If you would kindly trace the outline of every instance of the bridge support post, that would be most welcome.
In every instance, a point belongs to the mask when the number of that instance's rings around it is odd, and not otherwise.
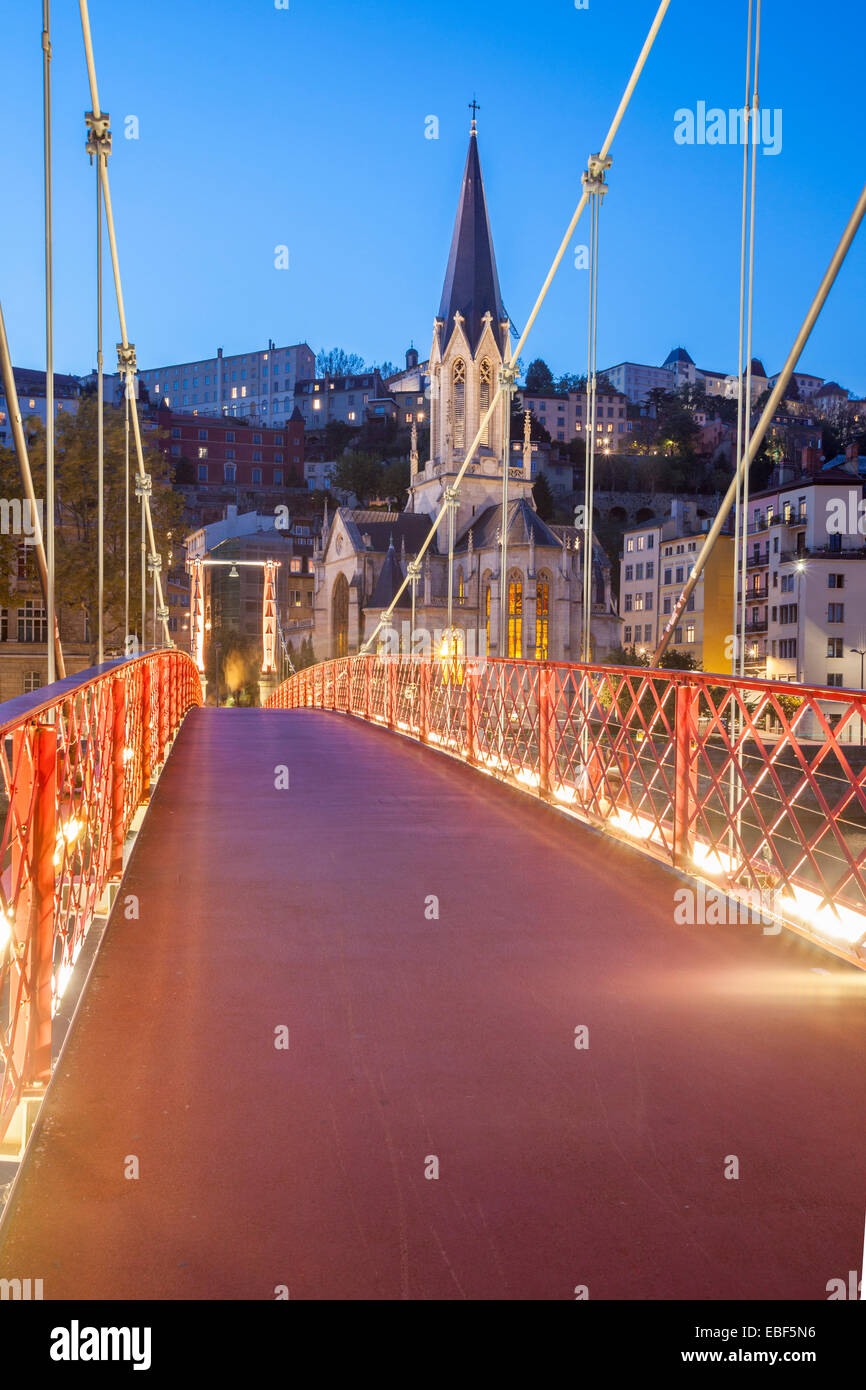
[[[345,671],[347,682],[346,705],[346,712],[351,716],[354,712],[354,703],[353,694],[355,659],[353,656],[346,659],[345,667]]]
[[[423,658],[420,662],[419,738],[419,742],[427,743],[429,734],[430,706],[430,695],[432,672],[432,659],[424,660]]]
[[[464,685],[466,705],[466,760],[473,765],[477,763],[477,728],[478,706],[478,674],[467,663],[465,667]]]
[[[386,657],[386,717],[387,727],[393,730],[395,726],[395,710],[396,698],[395,694],[396,676],[396,670],[394,658]]]
[[[115,678],[112,682],[112,701],[113,717],[112,740],[112,806],[111,829],[111,855],[109,869],[109,878],[119,881],[123,871],[123,849],[125,837],[125,790],[126,768],[125,750],[126,728],[126,681],[122,678]]]
[[[22,1104],[27,1105],[27,1089],[41,1088],[48,1082],[51,1066],[53,949],[54,945],[56,878],[54,860],[57,829],[57,728],[52,725],[39,725],[13,733],[12,765],[15,772],[13,807],[23,833],[12,840],[12,893],[18,888],[14,906],[14,939],[28,985],[13,1043],[13,1064],[22,1082]]]
[[[364,657],[364,715],[365,719],[370,720],[371,716],[371,662],[373,658],[369,657]]]
[[[168,658],[161,655],[158,659],[159,718],[158,751],[158,762],[160,767],[164,761],[166,747],[168,742],[169,722],[170,677],[167,667]]]
[[[555,717],[553,693],[553,673],[546,662],[540,666],[538,676],[538,761],[539,791],[542,796],[549,796],[551,792],[551,775],[555,765]]]
[[[697,791],[696,769],[692,754],[692,747],[696,740],[697,724],[696,718],[699,688],[684,681],[676,686],[675,715],[675,780],[673,862],[675,866],[684,867],[690,862],[693,846],[693,831],[691,823],[691,811]]]
[[[151,782],[153,765],[152,742],[153,734],[152,711],[152,684],[153,680],[152,667],[149,662],[144,662],[142,669],[142,785],[141,790],[142,796],[148,796]]]

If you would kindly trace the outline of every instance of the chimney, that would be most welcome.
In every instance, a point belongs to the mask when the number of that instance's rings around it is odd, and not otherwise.
[[[802,468],[804,473],[814,477],[820,472],[823,461],[823,456],[819,450],[811,446],[802,449]]]
[[[857,442],[852,442],[846,448],[845,453],[846,469],[855,474],[859,474],[859,446]]]

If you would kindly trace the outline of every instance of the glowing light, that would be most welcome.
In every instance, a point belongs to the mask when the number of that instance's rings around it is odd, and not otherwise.
[[[81,833],[84,827],[83,822],[72,816],[61,828],[61,833],[68,845],[75,841]]]
[[[610,823],[635,838],[655,841],[660,844],[664,844],[664,839],[654,822],[649,818],[620,809],[611,819]]]
[[[693,849],[692,858],[695,865],[707,874],[733,873],[736,861],[725,852],[702,842],[696,842]]]
[[[0,954],[4,951],[11,938],[11,919],[4,910],[0,909]]]
[[[852,945],[866,936],[866,916],[843,906],[821,905],[822,897],[813,891],[796,886],[781,898],[781,905],[784,910],[820,935]]]
[[[536,788],[540,785],[540,780],[539,775],[522,769],[515,774],[516,780],[522,784]]]
[[[123,751],[123,760],[124,764],[130,763],[134,756],[134,750],[130,747],[125,747]]]
[[[555,799],[566,804],[573,803],[576,799],[576,792],[575,788],[563,785],[555,789],[553,794]]]

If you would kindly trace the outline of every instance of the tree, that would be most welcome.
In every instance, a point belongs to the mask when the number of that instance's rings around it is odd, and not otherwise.
[[[340,347],[328,349],[321,349],[317,355],[316,362],[317,376],[342,376],[359,374],[365,370],[364,359],[355,353],[348,353]]]
[[[569,391],[585,392],[586,388],[586,379],[585,375],[570,374],[565,374],[559,378],[556,384],[556,390],[566,395]]]
[[[546,474],[540,473],[537,477],[532,489],[536,510],[540,518],[544,521],[551,521],[554,511],[554,500]]]
[[[358,429],[341,420],[330,420],[325,424],[324,435],[324,441],[327,453],[335,458],[339,457],[347,448],[357,433]]]
[[[410,480],[409,462],[405,459],[398,459],[386,464],[381,473],[380,490],[380,495],[389,499],[394,499],[397,503],[397,510],[403,511],[407,499]]]
[[[554,379],[549,367],[542,359],[535,359],[529,366],[526,372],[525,383],[525,389],[530,392],[548,392],[554,390]]]
[[[382,463],[377,456],[369,453],[357,451],[347,451],[337,460],[331,480],[332,486],[337,492],[353,493],[362,507],[372,498],[381,494],[383,476]]]
[[[372,372],[378,372],[383,379],[396,375],[399,369],[391,362],[387,360],[379,364],[372,364],[369,369]]]
[[[91,635],[91,653],[95,659],[98,623],[97,398],[81,398],[77,413],[65,412],[57,418],[55,459],[56,513],[55,584],[59,610],[83,612]],[[108,405],[104,409],[104,485],[105,489],[104,610],[106,651],[124,650],[125,532],[125,431],[123,409]],[[158,448],[144,446],[144,467],[153,480],[151,507],[157,550],[164,560],[161,575],[164,595],[170,556],[181,553],[183,498],[171,488],[171,463]],[[130,627],[141,635],[140,586],[138,579],[139,504],[134,496],[135,454],[130,463],[130,544],[131,552]],[[31,467],[37,499],[45,497],[45,431],[36,418],[27,422]],[[18,537],[0,535],[0,600],[5,606],[15,602],[14,573]],[[0,496],[21,497],[21,484],[16,455],[0,448]]]

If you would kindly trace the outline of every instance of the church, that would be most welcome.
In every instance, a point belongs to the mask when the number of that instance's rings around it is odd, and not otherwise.
[[[473,118],[453,237],[430,356],[430,458],[421,463],[413,435],[409,499],[403,512],[340,507],[325,525],[315,558],[314,647],[318,660],[358,653],[391,605],[465,459],[498,386],[501,368],[510,363],[510,325],[502,300],[479,157],[476,122]],[[583,533],[574,527],[545,523],[535,510],[528,414],[523,439],[507,444],[507,396],[502,395],[451,503],[452,518],[444,518],[411,583],[403,590],[384,633],[389,651],[442,652],[444,640],[468,655],[501,655],[517,659],[580,660],[583,622]],[[592,661],[603,661],[621,640],[621,628],[610,586],[611,566],[602,546],[593,545],[590,628]],[[504,583],[502,574],[503,469],[508,475]],[[455,527],[451,576],[451,635],[448,639],[449,525]],[[415,585],[414,626],[411,589]]]

